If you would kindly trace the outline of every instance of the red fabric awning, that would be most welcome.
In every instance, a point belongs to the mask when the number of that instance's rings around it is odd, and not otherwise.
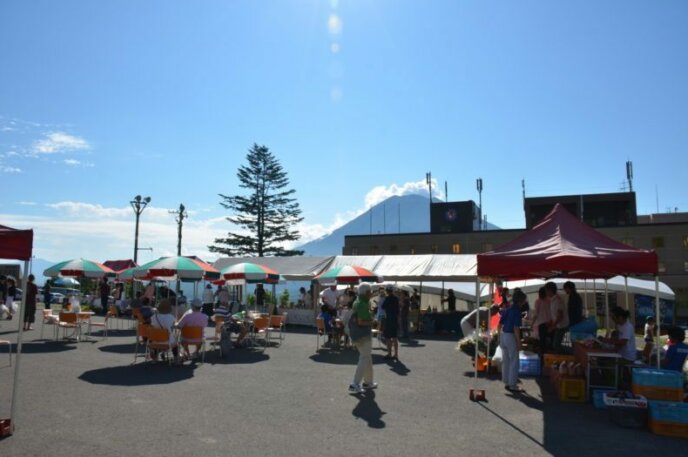
[[[658,258],[655,252],[631,247],[606,236],[580,221],[558,203],[551,212],[537,225],[522,235],[490,252],[478,255],[478,275],[514,279],[562,277],[579,278],[607,278],[619,275],[658,275]]]
[[[134,261],[130,259],[124,260],[108,260],[102,263],[111,269],[116,272],[120,272],[121,271],[138,266]]]
[[[7,259],[26,260],[30,260],[32,255],[33,234],[33,230],[20,230],[0,225],[0,258]]]

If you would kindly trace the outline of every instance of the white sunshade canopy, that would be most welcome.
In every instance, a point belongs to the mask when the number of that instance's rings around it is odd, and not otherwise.
[[[632,277],[628,277],[628,292],[631,294],[654,296],[656,292],[655,281],[644,280]],[[512,290],[517,287],[522,289],[524,293],[537,293],[540,288],[548,281],[544,280],[530,279],[532,280],[525,280],[509,281],[504,283],[505,286]],[[579,292],[593,292],[593,280],[556,278],[550,280],[556,283],[559,288],[563,287],[564,282],[571,281],[575,284],[576,288]],[[607,289],[611,292],[625,292],[625,282],[623,276],[616,276],[607,280]],[[669,286],[659,281],[659,295],[660,299],[671,300],[675,300],[675,293]],[[598,292],[603,292],[605,287],[604,279],[597,279],[595,282],[595,290]]]

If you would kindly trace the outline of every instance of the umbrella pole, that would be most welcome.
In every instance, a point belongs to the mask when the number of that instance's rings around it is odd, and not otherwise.
[[[588,311],[588,294],[587,283],[587,279],[584,279],[584,288],[585,292],[583,295],[584,301],[584,305],[587,313]]]
[[[661,345],[660,347],[661,339],[660,335],[661,333],[661,322],[660,309],[659,286],[659,277],[655,275],[655,291],[656,323],[657,327],[656,338],[657,356],[657,360],[656,364],[658,369],[660,368],[660,355]]]
[[[593,279],[593,304],[595,316],[597,317],[597,308],[596,285],[596,281],[597,280]]]
[[[625,299],[626,309],[629,310],[630,310],[629,298],[628,283],[628,277],[626,276],[624,276],[625,286]]]
[[[26,308],[27,287],[29,270],[29,261],[25,259],[23,270],[21,307],[17,321],[19,326],[18,330],[16,355],[11,399],[10,418],[10,433],[13,433],[16,425],[16,402],[18,390],[20,366],[23,340],[24,316]]]

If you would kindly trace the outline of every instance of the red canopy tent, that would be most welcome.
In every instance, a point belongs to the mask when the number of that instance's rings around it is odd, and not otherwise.
[[[20,230],[0,225],[0,258],[9,259],[23,260],[24,264],[22,280],[22,287],[23,291],[21,301],[21,312],[23,313],[25,306],[29,265],[32,254],[33,236],[33,230]],[[0,436],[13,433],[14,428],[14,424],[12,420],[15,416],[15,411],[19,370],[21,357],[23,326],[23,315],[18,318],[17,357],[15,367],[11,404],[10,419],[0,419]]]
[[[581,278],[608,278],[619,275],[658,275],[658,259],[655,252],[631,247],[610,238],[580,221],[558,203],[549,214],[537,225],[522,235],[490,252],[477,255],[478,275],[514,279],[522,279],[558,277]]]
[[[602,278],[607,279],[614,276],[649,275],[655,276],[656,288],[656,314],[658,326],[657,346],[659,347],[659,297],[658,258],[655,252],[631,247],[610,238],[582,222],[570,213],[560,204],[556,204],[552,211],[537,225],[512,241],[501,246],[494,250],[477,256],[478,275],[512,280],[538,278],[566,277],[588,279]]]

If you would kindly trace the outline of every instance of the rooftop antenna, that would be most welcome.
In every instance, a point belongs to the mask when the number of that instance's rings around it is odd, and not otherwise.
[[[633,178],[633,167],[632,160],[631,162],[630,160],[626,162],[626,170],[629,189],[629,192],[633,192],[633,186],[632,182]]]
[[[522,193],[522,197],[524,206],[525,208],[526,190],[525,183],[525,179],[522,179],[521,181]]]
[[[477,190],[479,194],[479,215],[478,220],[479,222],[479,226],[478,230],[482,232],[482,197],[483,183],[482,178],[478,178],[476,182]]]
[[[431,172],[427,172],[426,175],[426,182],[429,188],[429,192],[430,202],[432,205],[432,183]]]

